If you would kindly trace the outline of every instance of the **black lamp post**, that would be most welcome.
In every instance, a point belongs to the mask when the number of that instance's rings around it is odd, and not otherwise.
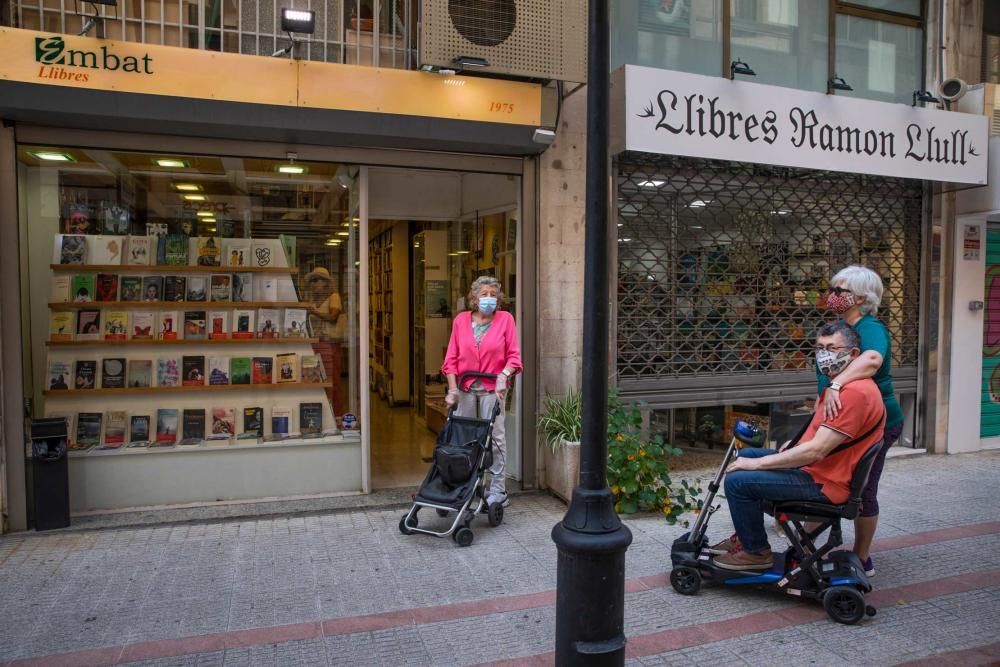
[[[631,531],[619,521],[607,483],[607,429],[609,294],[608,221],[610,204],[609,121],[609,50],[608,0],[589,0],[588,43],[586,206],[581,457],[580,479],[564,519],[552,529],[552,538],[558,547],[555,664],[560,666],[623,665],[625,655],[624,610],[625,553],[632,539]]]

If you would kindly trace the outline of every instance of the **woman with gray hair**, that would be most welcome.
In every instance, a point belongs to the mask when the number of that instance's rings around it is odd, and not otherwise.
[[[886,420],[883,444],[874,464],[862,496],[863,504],[859,517],[855,521],[855,541],[853,550],[862,562],[868,575],[873,576],[875,572],[869,553],[877,526],[879,511],[877,491],[887,451],[900,437],[903,427],[903,413],[895,394],[891,372],[891,339],[887,328],[876,316],[883,294],[883,282],[875,271],[861,265],[851,265],[841,270],[832,278],[826,302],[827,308],[840,316],[841,320],[851,326],[860,336],[862,354],[835,377],[829,378],[817,370],[818,394],[826,393],[823,406],[827,420],[834,418],[842,408],[839,396],[841,388],[848,383],[871,377],[880,389],[886,411]],[[840,354],[851,354],[848,349]]]
[[[522,365],[514,319],[509,313],[497,310],[502,297],[501,284],[493,276],[482,276],[473,281],[467,300],[472,310],[460,312],[454,320],[451,336],[442,367],[448,383],[447,405],[456,406],[455,415],[476,417],[477,399],[480,415],[489,415],[498,402],[501,409],[493,428],[493,449],[494,459],[490,489],[486,501],[488,506],[498,502],[503,506],[510,504],[505,489],[505,466],[506,450],[504,420],[504,402],[511,377],[521,370]],[[483,373],[495,376],[495,379],[481,378],[466,380],[466,386],[458,387],[458,377],[465,373]]]

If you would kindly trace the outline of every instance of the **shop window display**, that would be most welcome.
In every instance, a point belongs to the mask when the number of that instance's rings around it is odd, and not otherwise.
[[[345,363],[347,320],[356,316],[356,282],[357,228],[341,226],[352,217],[353,189],[342,185],[353,173],[348,167],[327,164],[282,165],[282,161],[149,154],[23,146],[19,148],[19,183],[22,195],[22,236],[27,258],[24,297],[30,308],[30,388],[36,416],[65,417],[69,423],[71,458],[216,449],[336,445],[360,441],[357,396],[347,394],[356,367]],[[218,499],[211,492],[193,494]]]

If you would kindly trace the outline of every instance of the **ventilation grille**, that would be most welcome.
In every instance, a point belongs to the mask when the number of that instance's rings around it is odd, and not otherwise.
[[[1000,109],[994,109],[991,120],[990,129],[990,136],[1000,136]]]
[[[490,65],[481,71],[519,77],[580,82],[585,81],[586,63],[586,3],[582,0],[422,0],[422,17],[420,35],[420,60],[422,65],[451,68],[456,57],[465,56],[485,59]]]

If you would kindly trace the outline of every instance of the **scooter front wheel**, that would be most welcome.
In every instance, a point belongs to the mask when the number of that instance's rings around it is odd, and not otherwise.
[[[670,574],[670,583],[676,592],[683,595],[695,595],[699,592],[701,584],[701,575],[697,569],[687,566],[678,566],[673,569]]]
[[[830,618],[836,622],[849,625],[855,624],[866,615],[866,607],[863,594],[852,586],[835,586],[826,591],[823,597],[823,605]]]

